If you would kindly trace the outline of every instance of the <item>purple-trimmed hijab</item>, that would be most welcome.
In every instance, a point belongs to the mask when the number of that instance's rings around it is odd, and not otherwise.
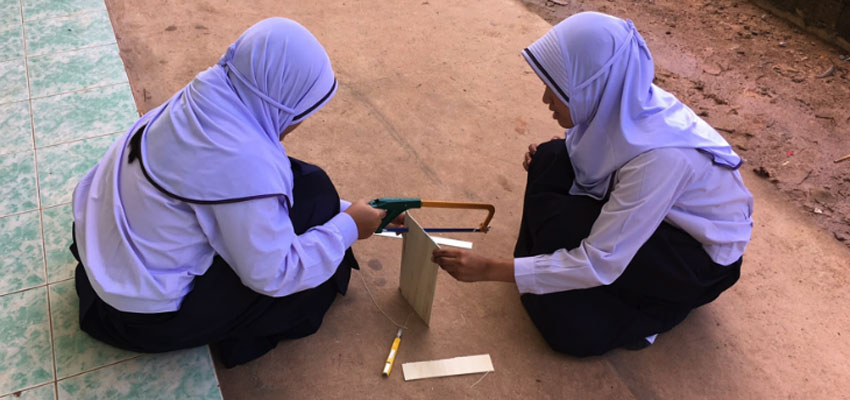
[[[694,148],[709,154],[716,165],[732,169],[740,167],[741,159],[715,130],[673,95],[654,85],[654,65],[649,49],[632,22],[596,12],[582,12],[567,18],[523,51],[523,55],[540,78],[569,108],[575,126],[566,131],[566,146],[577,178],[569,193],[601,199],[606,196],[613,174],[626,163],[641,153],[657,148],[673,147]]]
[[[282,18],[269,18],[250,27],[228,49],[219,62],[202,73],[165,103],[149,112],[131,128],[131,133],[145,125],[141,143],[141,157],[146,175],[157,187],[173,197],[192,202],[207,203],[225,202],[270,196],[285,196],[292,203],[292,174],[289,160],[279,138],[281,132],[291,125],[301,122],[328,102],[336,92],[337,84],[328,55],[315,37],[297,22]]]

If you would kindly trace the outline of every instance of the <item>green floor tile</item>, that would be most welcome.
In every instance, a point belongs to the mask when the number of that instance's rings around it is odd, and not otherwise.
[[[0,82],[3,82],[0,86],[0,104],[24,100],[28,99],[26,68],[24,59],[3,62],[0,62]]]
[[[46,287],[40,287],[17,293],[0,296],[0,394],[5,394],[51,381],[53,377],[53,369],[49,328]]]
[[[113,347],[97,341],[84,332],[80,330],[78,314],[79,302],[73,280],[70,280],[50,285],[50,301],[53,326],[54,348],[58,380],[63,378],[137,356],[138,354]]]
[[[32,151],[0,156],[0,216],[37,209],[35,173],[35,167]]]
[[[0,218],[0,295],[14,291],[33,287],[44,283],[44,267],[42,255],[41,227],[37,211],[27,213]]]
[[[73,217],[70,204],[42,210],[43,227],[46,259],[47,263],[47,274],[48,282],[55,282],[60,280],[72,278],[77,262],[74,258],[69,249],[72,241],[72,225]]]
[[[0,105],[0,155],[29,149],[33,148],[31,127],[29,103],[27,101]]]
[[[104,9],[106,4],[101,0],[22,0],[24,19],[28,21],[39,19],[62,17],[86,11]]]
[[[115,39],[107,11],[103,9],[79,14],[68,17],[40,20],[26,23],[27,51],[29,56],[73,50],[79,48],[105,44],[114,43]]]
[[[116,45],[107,45],[56,54],[37,56],[29,58],[29,72],[32,97],[42,97],[92,87],[121,83],[128,80]]]
[[[0,26],[10,25],[15,24],[21,24],[21,11],[20,0],[0,0]]]
[[[125,399],[129,400],[140,399],[222,399],[209,353],[206,346],[185,351],[148,355],[62,381],[58,382],[59,399]]]
[[[5,26],[0,25],[0,61],[22,58],[24,57],[23,40],[22,30],[20,24],[13,24],[3,27]]]
[[[4,397],[0,397],[0,400],[55,400],[55,383],[49,384],[30,389],[25,390],[19,393],[15,393]]]
[[[130,87],[126,84],[110,86],[33,100],[33,119],[35,127],[36,145],[40,147],[98,135],[126,130],[134,123],[138,116]]]
[[[70,202],[72,197],[72,193],[76,185],[85,173],[94,166],[105,153],[117,135],[110,135],[39,149],[38,156],[39,176],[42,206],[47,207]]]

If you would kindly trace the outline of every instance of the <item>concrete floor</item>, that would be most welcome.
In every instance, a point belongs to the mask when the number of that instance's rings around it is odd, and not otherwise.
[[[283,343],[263,358],[232,370],[218,369],[223,396],[234,399],[315,398],[667,398],[840,398],[850,392],[849,295],[847,289],[850,252],[821,231],[809,226],[796,210],[781,201],[770,186],[747,172],[744,176],[756,198],[756,232],[744,262],[742,281],[715,302],[694,312],[682,325],[659,337],[655,345],[641,352],[615,351],[602,357],[576,359],[551,352],[523,312],[515,286],[497,283],[463,284],[441,273],[429,329],[413,317],[400,349],[398,363],[484,353],[491,354],[496,371],[472,387],[480,375],[405,382],[399,369],[386,379],[379,375],[395,330],[373,305],[357,272],[353,275],[348,296],[340,298],[327,315],[322,330],[309,338]],[[324,166],[346,199],[398,196],[493,202],[497,211],[491,234],[460,237],[474,241],[477,251],[494,256],[510,256],[519,222],[524,175],[520,162],[526,145],[561,133],[540,99],[544,87],[524,62],[519,52],[551,27],[516,1],[458,2],[449,0],[312,2],[259,0],[249,7],[233,2],[196,1],[190,4],[161,0],[138,3],[106,0],[137,104],[143,112],[159,104],[217,58],[246,27],[267,16],[288,16],[310,28],[328,50],[341,86],[335,99],[284,142],[289,154]],[[402,321],[409,311],[397,288],[401,241],[374,237],[355,245],[364,278],[382,308],[395,319]],[[415,214],[425,226],[477,222],[478,214],[423,211]]]

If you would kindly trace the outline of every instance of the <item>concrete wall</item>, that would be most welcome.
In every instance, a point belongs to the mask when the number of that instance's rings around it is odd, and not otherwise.
[[[850,0],[753,0],[754,3],[766,8],[803,28],[816,34],[822,38],[850,51]]]

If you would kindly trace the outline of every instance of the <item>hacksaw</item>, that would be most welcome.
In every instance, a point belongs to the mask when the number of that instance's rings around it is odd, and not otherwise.
[[[370,201],[371,207],[384,209],[388,212],[381,222],[375,233],[388,232],[402,233],[407,232],[407,228],[386,228],[386,226],[402,213],[410,209],[417,208],[438,208],[461,209],[477,209],[489,211],[487,217],[478,227],[464,228],[424,228],[424,232],[478,232],[487,233],[490,229],[489,225],[495,213],[495,208],[492,204],[473,202],[435,201],[416,198],[403,198],[383,197]]]

